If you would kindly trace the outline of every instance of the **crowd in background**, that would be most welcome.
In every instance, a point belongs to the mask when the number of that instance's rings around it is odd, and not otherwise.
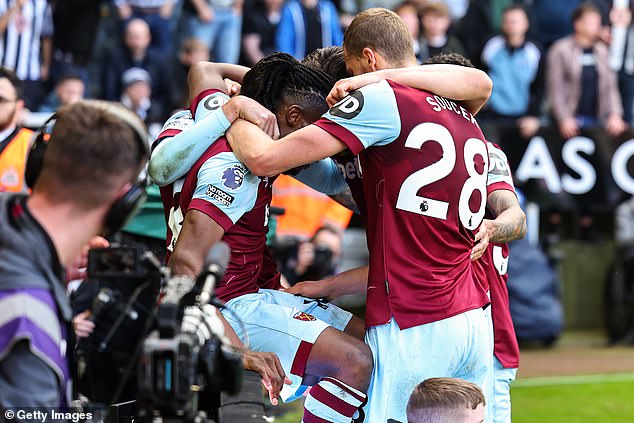
[[[422,61],[440,52],[453,51],[465,55],[477,66],[486,70],[494,81],[493,95],[480,119],[519,125],[524,135],[533,135],[541,125],[551,119],[565,137],[571,137],[582,125],[602,125],[612,134],[620,133],[631,122],[634,93],[634,33],[631,16],[632,4],[626,0],[592,0],[582,4],[581,0],[411,0],[407,1],[339,0],[0,0],[0,64],[15,71],[23,82],[25,106],[32,111],[52,112],[60,105],[84,96],[119,101],[137,113],[149,124],[162,122],[174,110],[184,105],[185,79],[188,68],[197,61],[210,60],[251,65],[273,51],[285,51],[300,59],[316,48],[341,44],[344,28],[357,11],[374,6],[390,7],[402,17],[410,30],[418,59]]]
[[[556,126],[564,139],[576,135],[583,126],[602,126],[611,135],[617,135],[633,124],[634,80],[634,26],[631,21],[634,3],[627,0],[412,0],[406,1],[380,0],[0,0],[0,66],[16,73],[22,89],[15,91],[8,82],[0,84],[0,106],[4,108],[0,130],[0,154],[12,137],[20,135],[19,149],[26,151],[30,132],[13,133],[23,114],[17,97],[22,97],[24,106],[30,112],[52,113],[60,106],[87,97],[118,101],[145,120],[151,134],[157,134],[163,122],[174,111],[185,106],[187,70],[196,62],[210,60],[251,65],[274,51],[288,52],[299,59],[317,48],[342,44],[343,31],[357,11],[376,6],[392,8],[405,22],[411,34],[416,55],[420,63],[441,52],[458,52],[469,58],[474,65],[487,71],[493,82],[492,97],[478,117],[480,122],[516,126],[524,137],[532,136],[544,125]],[[288,214],[280,220],[279,234],[308,241],[320,226],[334,227],[340,235],[350,220],[350,214],[333,208],[326,196],[318,197],[304,187],[286,184],[281,178],[276,187],[276,199]],[[319,251],[306,245],[293,253],[289,263],[281,263],[295,277],[302,276]],[[139,234],[157,238],[161,247],[164,224],[155,224],[162,218],[156,191],[157,206],[147,224],[143,224]],[[21,184],[19,176],[5,172],[0,177],[0,191],[7,180]],[[299,228],[287,229],[294,219],[301,223]],[[307,219],[306,210],[315,210],[316,217]],[[143,220],[143,210],[132,226]],[[291,202],[282,200],[290,192]]]

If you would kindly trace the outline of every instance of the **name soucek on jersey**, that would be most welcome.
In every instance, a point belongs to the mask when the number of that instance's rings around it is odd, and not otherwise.
[[[508,278],[507,272],[509,257],[509,249],[508,244],[491,243],[481,258],[473,263],[478,278],[484,289],[490,290],[491,302],[491,309],[494,332],[494,354],[505,368],[518,368],[520,352],[510,312],[507,284]],[[505,153],[496,145],[488,142],[489,168],[487,186],[488,193],[498,190],[507,190],[515,193],[515,190],[509,164]]]
[[[484,289],[476,282],[470,259],[475,236],[485,214],[488,156],[483,134],[473,116],[453,102],[428,92],[415,89],[390,81],[384,81],[359,89],[338,103],[315,124],[343,142],[354,155],[358,154],[363,183],[370,262],[367,298],[366,326],[386,324],[393,317],[402,329],[440,320],[486,305],[489,301]]]
[[[225,232],[222,240],[228,244],[231,250],[231,258],[223,280],[216,288],[216,295],[224,301],[246,294],[256,292],[261,288],[280,289],[279,280],[280,276],[275,263],[265,243],[268,228],[269,206],[272,196],[272,188],[273,178],[260,178],[251,173],[234,155],[226,139],[222,137],[214,142],[196,162],[189,172],[181,179],[161,189],[161,195],[165,210],[168,225],[167,238],[168,260],[176,244],[186,213],[192,210],[197,210],[207,215],[223,228]],[[176,112],[166,123],[157,140],[158,143],[167,136],[173,136],[194,123],[190,110]]]

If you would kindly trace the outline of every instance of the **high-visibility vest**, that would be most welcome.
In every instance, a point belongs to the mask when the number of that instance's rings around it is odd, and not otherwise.
[[[0,192],[6,191],[15,192],[27,192],[27,187],[25,186],[24,179],[26,161],[33,136],[33,131],[23,128],[13,132],[13,137],[5,148],[0,153]]]

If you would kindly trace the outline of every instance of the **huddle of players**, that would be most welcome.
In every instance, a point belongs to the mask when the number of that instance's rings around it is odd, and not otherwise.
[[[473,116],[490,95],[490,80],[476,69],[446,65],[416,67],[410,37],[399,17],[384,9],[370,9],[357,15],[344,36],[345,66],[340,48],[320,50],[300,63],[286,54],[273,54],[249,70],[233,65],[201,64],[190,73],[191,107],[170,117],[153,147],[149,173],[161,186],[168,224],[168,263],[176,274],[196,275],[210,246],[221,239],[229,244],[233,254],[224,280],[215,291],[233,312],[224,316],[239,339],[250,344],[244,365],[261,373],[274,403],[278,394],[285,402],[299,397],[311,386],[305,402],[304,422],[396,421],[405,422],[408,396],[419,382],[430,377],[457,377],[477,383],[489,396],[489,405],[502,404],[501,410],[487,410],[498,421],[511,420],[503,402],[493,395],[492,333],[495,329],[495,354],[500,368],[510,369],[505,393],[518,365],[518,354],[505,291],[506,256],[504,242],[522,236],[525,228],[504,154],[485,140]],[[351,194],[367,226],[371,265],[311,285],[315,291],[337,283],[338,293],[367,290],[366,332],[362,321],[335,306],[280,290],[279,274],[265,244],[272,184],[277,174],[291,170],[295,177],[320,191],[343,198]],[[327,111],[326,97],[346,70],[355,75],[367,75],[338,82],[329,100],[344,98]],[[224,77],[241,82],[241,96],[227,97]],[[496,220],[483,220],[488,206]],[[487,308],[489,288],[494,306]],[[489,238],[497,242],[485,250]]]

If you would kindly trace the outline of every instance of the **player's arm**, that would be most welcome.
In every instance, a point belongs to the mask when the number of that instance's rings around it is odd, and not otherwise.
[[[187,84],[189,95],[188,101],[190,104],[195,101],[198,94],[203,91],[209,89],[217,89],[222,91],[226,91],[225,78],[241,83],[249,68],[243,66],[225,63],[203,62],[198,62],[191,67],[188,73]]]
[[[280,139],[275,141],[258,127],[241,119],[236,121],[226,133],[227,138],[234,152],[240,161],[244,163],[256,176],[274,176],[293,168],[315,162],[343,151],[347,147],[344,143],[319,127],[311,125],[298,130]]]
[[[272,176],[293,168],[318,161],[348,149],[355,155],[367,147],[385,145],[395,140],[399,135],[401,130],[400,117],[394,91],[387,82],[383,81],[361,88],[334,107],[315,123],[294,132],[275,142],[258,128],[239,120],[227,131],[227,137],[236,155],[251,171],[260,176]],[[363,98],[362,102],[355,97]]]
[[[359,210],[348,185],[337,165],[332,159],[327,158],[312,164],[296,173],[291,175],[292,177],[317,191],[327,195],[335,201],[352,211],[358,214]]]
[[[279,135],[275,115],[255,101],[243,96],[237,96],[230,99],[220,92],[207,90],[202,102],[203,106],[198,107],[198,114],[207,113],[202,119],[194,120],[189,111],[178,111],[165,123],[161,133],[153,145],[149,167],[149,173],[153,180],[160,186],[164,186],[173,182],[183,176],[212,144],[221,137],[233,122],[240,117],[249,121],[259,126],[268,134],[274,137]],[[204,106],[211,103],[220,105]],[[210,110],[204,109],[209,106]]]
[[[360,75],[338,81],[331,91],[327,99],[330,106],[332,106],[353,91],[369,84],[377,82],[383,79],[389,79],[407,86],[431,92],[460,102],[462,106],[474,115],[482,108],[491,95],[492,87],[492,82],[486,73],[478,69],[455,65],[445,64],[432,64],[396,69],[386,69]]]
[[[333,300],[343,295],[354,294],[362,294],[366,292],[369,269],[369,266],[352,269],[323,280],[317,281],[308,281],[300,282],[285,290],[286,292],[311,298],[324,298],[329,300]]]
[[[487,196],[487,206],[496,219],[484,221],[491,242],[504,243],[524,238],[527,231],[525,215],[519,204],[517,197],[512,191],[506,190],[495,190]]]

